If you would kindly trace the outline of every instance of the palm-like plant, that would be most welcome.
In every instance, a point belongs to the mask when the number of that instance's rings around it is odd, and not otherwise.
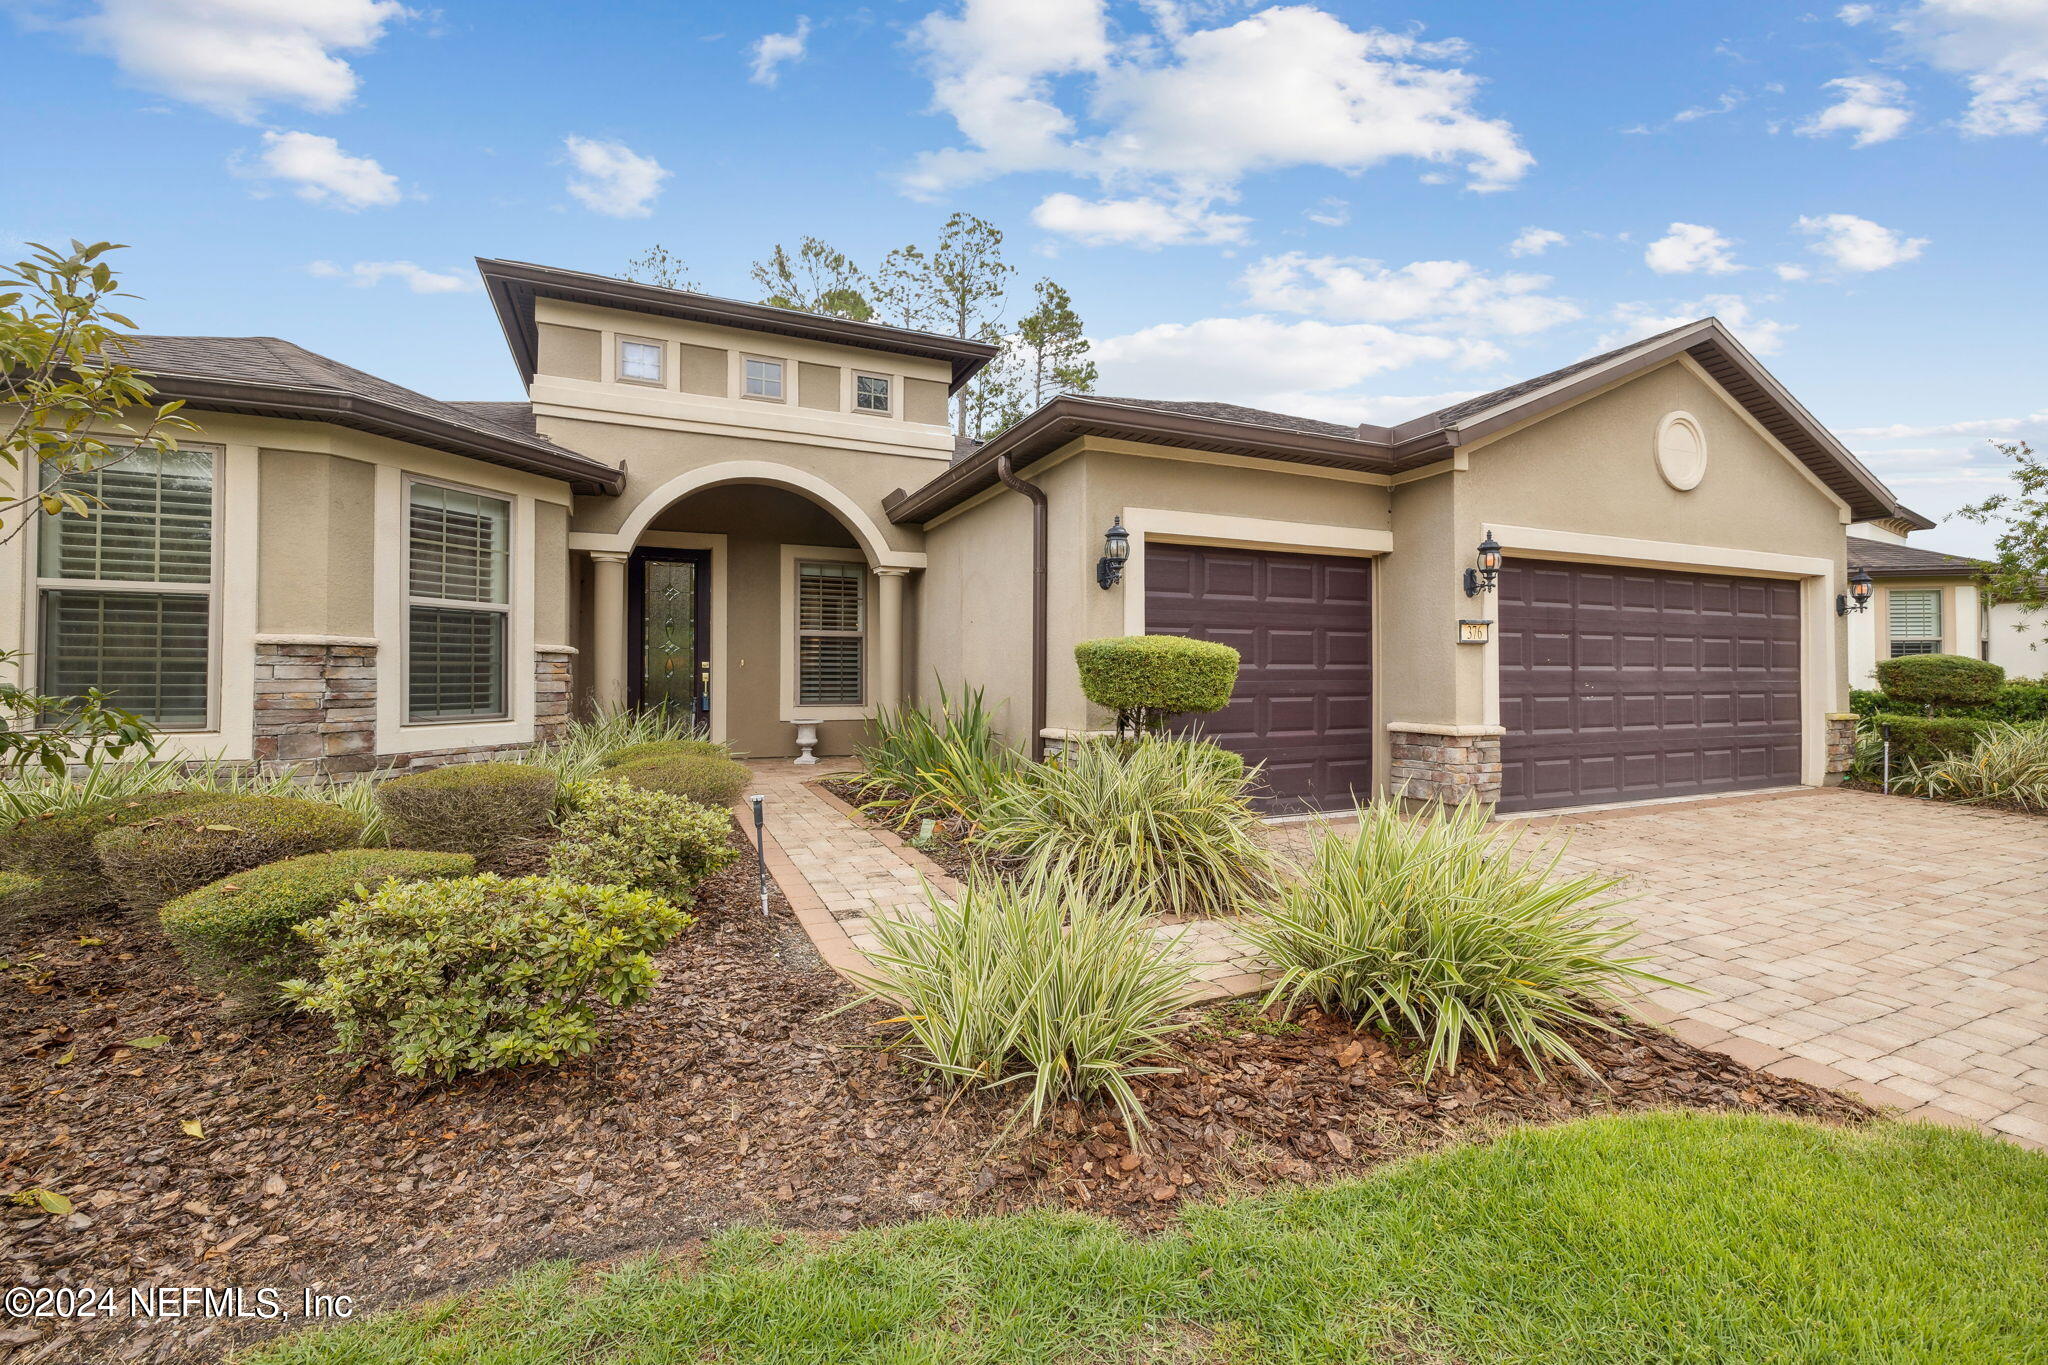
[[[2048,811],[2048,723],[2002,724],[1991,728],[1968,754],[1954,754],[1934,762],[1910,764],[1906,773],[1892,785],[1918,795],[1964,802],[2006,802],[2029,811]]]
[[[977,829],[1018,779],[1023,758],[999,740],[981,688],[969,688],[956,702],[941,685],[935,710],[913,705],[880,711],[874,724],[875,742],[857,751],[864,772],[858,784],[867,809],[901,829],[924,819],[957,822],[964,831]]]

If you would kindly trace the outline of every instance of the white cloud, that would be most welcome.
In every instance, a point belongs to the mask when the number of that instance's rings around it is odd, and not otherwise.
[[[1841,434],[1854,437],[1893,439],[1945,436],[2006,436],[2048,424],[2048,408],[2024,417],[2016,418],[1970,419],[1930,425],[1899,424],[1844,428]]]
[[[570,135],[563,140],[575,173],[568,181],[568,192],[588,209],[604,215],[623,218],[651,216],[653,199],[661,192],[662,182],[672,174],[651,157],[639,155],[621,143]]]
[[[481,287],[476,277],[460,271],[438,272],[428,270],[409,261],[360,261],[345,267],[323,260],[309,263],[308,273],[324,278],[346,279],[356,287],[372,287],[387,279],[395,279],[404,283],[414,294],[429,294],[472,292]]]
[[[1334,324],[1313,320],[1285,320],[1258,315],[1163,324],[1097,342],[1091,354],[1103,366],[1103,390],[1166,398],[1207,398],[1275,408],[1274,394],[1327,393],[1350,388],[1375,375],[1425,362],[1469,367],[1499,363],[1505,355],[1490,342],[1405,332],[1372,323]]]
[[[1823,88],[1839,92],[1840,98],[1798,127],[1797,132],[1806,137],[1823,137],[1838,132],[1853,132],[1855,147],[1871,146],[1898,136],[1910,122],[1914,114],[1905,99],[1906,87],[1896,79],[1880,76],[1848,76],[1827,82]]]
[[[1651,243],[1644,253],[1644,261],[1654,271],[1664,274],[1698,273],[1723,274],[1743,269],[1731,256],[1733,242],[1708,226],[1672,221],[1665,236]]]
[[[1522,230],[1509,244],[1507,250],[1511,256],[1520,257],[1543,255],[1550,247],[1563,244],[1567,240],[1564,234],[1553,230],[1536,227],[1529,227]]]
[[[1681,110],[1673,116],[1672,123],[1681,124],[1701,120],[1730,112],[1744,103],[1748,97],[1746,92],[1738,90],[1725,91],[1712,105],[1693,106]]]
[[[1739,295],[1717,294],[1669,306],[1633,301],[1617,305],[1609,315],[1618,327],[1601,338],[1595,349],[1609,349],[1707,317],[1716,317],[1751,351],[1760,355],[1776,352],[1794,326],[1759,316],[1748,301]]]
[[[399,182],[374,159],[347,154],[332,137],[294,131],[263,133],[262,147],[252,162],[238,158],[230,163],[238,174],[283,180],[294,184],[296,196],[312,202],[350,210],[395,205],[401,198]]]
[[[762,35],[750,48],[752,64],[749,79],[754,83],[773,87],[778,82],[780,65],[800,62],[805,58],[810,22],[807,16],[799,16],[794,30],[787,33],[771,33]]]
[[[1772,268],[1780,280],[1791,282],[1803,281],[1809,279],[1811,273],[1806,266],[1790,263],[1779,263]]]
[[[1350,219],[1350,206],[1347,201],[1333,196],[1325,196],[1312,208],[1305,211],[1305,216],[1311,221],[1320,225],[1334,227],[1346,225]]]
[[[1934,67],[1962,77],[1971,92],[1970,103],[1960,122],[1961,129],[1970,136],[2029,135],[2048,129],[2048,5],[2038,0],[1924,0],[1889,26],[1911,50]]]
[[[1837,213],[1818,216],[1802,216],[1795,224],[1798,230],[1817,239],[1809,249],[1829,259],[1840,269],[1856,272],[1868,272],[1892,267],[1919,257],[1929,240],[1924,238],[1907,238],[1895,231],[1854,215]]]
[[[1843,5],[1837,12],[1836,17],[1842,22],[1851,26],[1857,26],[1869,21],[1876,16],[1873,5],[1859,3]]]
[[[1121,244],[1151,249],[1170,244],[1239,242],[1244,239],[1244,226],[1249,220],[1241,216],[1211,212],[1198,202],[1167,203],[1151,198],[1087,200],[1065,192],[1050,195],[1033,210],[1032,221],[1040,227],[1090,245]]]
[[[75,22],[88,44],[107,53],[134,83],[235,119],[253,120],[262,106],[278,101],[325,113],[345,106],[353,98],[359,81],[353,68],[338,53],[363,53],[378,43],[387,26],[409,13],[397,0],[99,0],[96,11]]]
[[[1317,315],[1334,321],[1410,325],[1425,333],[1529,335],[1582,316],[1571,302],[1541,292],[1552,282],[1548,276],[1522,273],[1492,275],[1468,262],[1452,260],[1414,262],[1393,270],[1372,259],[1288,253],[1261,259],[1246,270],[1239,282],[1254,309]]]
[[[1123,193],[1198,205],[1231,198],[1243,177],[1262,171],[1312,164],[1356,174],[1400,157],[1464,170],[1472,189],[1495,191],[1516,182],[1534,162],[1505,120],[1483,118],[1474,107],[1482,81],[1456,64],[1465,47],[1376,29],[1353,30],[1331,15],[1305,6],[1275,7],[1223,27],[1193,28],[1194,11],[1164,2],[1147,6],[1157,31],[1112,37],[1103,0],[961,0],[957,7],[930,14],[914,31],[933,83],[934,108],[954,119],[965,145],[921,155],[904,183],[915,193],[934,195],[962,183],[1020,171],[1054,171],[1087,176]]]

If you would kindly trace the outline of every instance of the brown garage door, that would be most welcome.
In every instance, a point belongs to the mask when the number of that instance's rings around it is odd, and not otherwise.
[[[1796,784],[1800,777],[1800,602],[1797,584],[1776,580],[1528,561],[1505,564],[1498,585],[1503,810],[1526,810]]]
[[[1231,705],[1198,721],[1202,734],[1264,766],[1267,810],[1340,809],[1369,788],[1371,741],[1370,563],[1364,559],[1153,543],[1144,550],[1147,631],[1185,635],[1232,645],[1243,657]]]

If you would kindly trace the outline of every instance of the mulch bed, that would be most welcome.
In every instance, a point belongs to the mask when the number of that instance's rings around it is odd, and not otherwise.
[[[610,1020],[614,1042],[581,1062],[424,1086],[330,1055],[325,1031],[309,1019],[233,1020],[187,981],[154,925],[126,920],[0,930],[0,1035],[8,1051],[0,1095],[0,1190],[50,1187],[77,1203],[71,1218],[0,1207],[0,1271],[10,1285],[283,1287],[353,1294],[359,1311],[486,1283],[542,1257],[608,1258],[655,1247],[686,1249],[706,1234],[744,1220],[826,1231],[940,1213],[982,1213],[1050,1204],[1093,1210],[1144,1230],[1162,1226],[1181,1202],[1361,1172],[1379,1161],[1520,1123],[1677,1105],[1861,1121],[1873,1111],[1832,1092],[1758,1073],[1630,1022],[1582,1041],[1605,1084],[1559,1069],[1540,1082],[1519,1064],[1471,1065],[1422,1085],[1411,1052],[1314,1013],[1283,1025],[1237,1006],[1192,1013],[1174,1060],[1185,1070],[1141,1086],[1156,1125],[1143,1152],[1134,1152],[1109,1110],[1065,1105],[1044,1132],[1000,1140],[1011,1100],[939,1091],[924,1072],[878,1047],[880,1010],[845,1006],[850,990],[821,966],[778,895],[764,920],[746,864],[702,888],[699,925],[668,950],[655,998]],[[275,1327],[208,1318],[140,1323],[121,1318],[69,1325],[0,1325],[0,1353],[17,1362],[204,1361]],[[150,1050],[123,1045],[161,1033],[170,1040]]]

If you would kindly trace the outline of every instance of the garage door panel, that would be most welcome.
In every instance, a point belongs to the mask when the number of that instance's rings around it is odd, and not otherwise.
[[[1502,809],[1532,809],[1792,783],[1800,774],[1800,595],[1796,584],[1730,576],[1511,561],[1503,570],[1498,589],[1501,720],[1504,727]]]

